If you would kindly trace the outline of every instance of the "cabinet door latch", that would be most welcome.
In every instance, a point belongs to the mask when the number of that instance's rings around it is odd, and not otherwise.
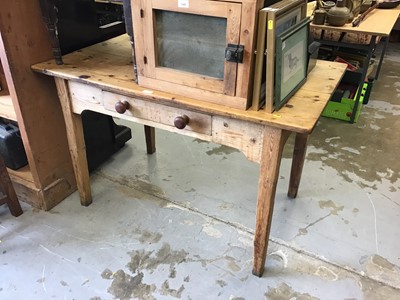
[[[244,49],[244,45],[228,44],[225,51],[225,57],[226,61],[238,63],[243,63]]]

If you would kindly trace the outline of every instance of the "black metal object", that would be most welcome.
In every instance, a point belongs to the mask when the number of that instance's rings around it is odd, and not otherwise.
[[[130,37],[132,41],[133,39],[133,26],[132,19],[131,4],[131,0],[123,0],[123,6],[124,18],[125,24],[126,32]]]
[[[368,79],[370,81],[377,80],[379,76],[381,68],[383,61],[384,56],[388,45],[389,39],[389,37],[382,37],[381,40],[382,43],[383,41],[383,48],[380,55],[380,59],[378,65],[374,78],[372,78],[372,77]]]
[[[5,123],[1,122],[0,125],[0,154],[3,158],[6,166],[11,169],[16,170],[28,164],[26,154],[20,134],[19,128],[15,125],[11,123]]]
[[[378,6],[379,8],[386,9],[391,9],[395,8],[400,4],[400,0],[385,0],[381,2],[380,2]]]
[[[87,158],[89,171],[92,171],[105,161],[112,155],[123,147],[127,141],[131,139],[131,129],[127,127],[118,125],[109,116],[90,111],[84,111],[81,115],[82,119]]]
[[[355,72],[346,70],[346,71],[336,89],[332,95],[330,99],[330,101],[337,102],[341,102],[343,97],[345,97],[344,92],[349,90],[349,96],[346,96],[346,98],[350,98],[350,99],[354,98],[354,97],[357,92],[360,93],[358,89],[358,82],[363,79],[362,78],[362,74],[359,72]],[[353,95],[352,98],[350,95]]]
[[[58,21],[57,28],[61,51],[63,55],[71,52],[106,40],[122,34],[126,32],[123,20],[123,6],[109,3],[97,3],[92,0],[45,0],[48,1],[54,1],[57,12]],[[110,26],[105,25],[110,24]]]
[[[368,49],[368,53],[366,59],[366,65],[363,66],[361,79],[358,86],[358,90],[361,91],[362,88],[367,74],[369,63],[371,59],[372,53],[375,47],[376,40],[376,36],[371,36],[371,40]],[[354,123],[355,118],[359,103],[359,100],[361,96],[361,93],[358,93],[355,102],[352,114],[350,120],[351,123]]]
[[[42,13],[42,17],[48,31],[51,43],[53,55],[57,64],[59,65],[63,64],[61,50],[58,37],[57,28],[57,15],[54,0],[39,0],[40,5]]]
[[[238,63],[243,63],[244,49],[244,45],[228,44],[225,51],[225,57],[226,61]]]
[[[134,43],[133,24],[132,17],[131,4],[131,0],[123,0],[123,7],[124,17],[126,32],[130,38],[130,40],[132,51],[132,58],[134,70],[135,77],[136,83],[137,81],[137,73],[136,60],[134,47]]]
[[[57,64],[62,64],[62,56],[73,51],[92,45],[125,33],[125,28],[123,10],[123,6],[110,3],[97,3],[92,0],[39,0],[40,5],[44,22],[48,30],[51,41],[53,51],[53,55]]]
[[[97,3],[93,0],[40,0],[43,17],[47,27],[54,46],[59,45],[59,50],[53,51],[56,60],[61,60],[61,56],[79,49],[104,41],[122,34],[126,32],[122,5],[107,3]],[[131,129],[127,127],[116,125],[112,117],[95,112],[89,111],[84,111],[81,115],[82,119],[87,158],[89,171],[92,171],[116,152],[131,138]],[[133,35],[132,29],[128,28],[129,32]]]
[[[308,59],[307,70],[307,74],[311,72],[311,70],[315,67],[318,57],[318,53],[320,45],[320,43],[318,42],[312,41],[314,42],[309,43],[308,48]]]

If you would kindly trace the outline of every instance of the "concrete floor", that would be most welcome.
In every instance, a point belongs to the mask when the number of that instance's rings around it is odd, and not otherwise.
[[[242,154],[233,149],[157,130],[157,153],[151,156],[146,155],[142,127],[132,126],[134,139],[91,176],[94,203],[87,208],[80,206],[77,192],[49,212],[40,211],[23,204],[24,214],[16,219],[12,217],[5,206],[0,207],[0,299],[91,299],[228,299],[232,300],[275,299],[400,299],[400,162],[398,152],[400,141],[397,133],[400,128],[400,44],[391,44],[383,66],[380,80],[375,82],[370,101],[363,109],[359,122],[354,124],[322,117],[311,138],[298,197],[293,201],[286,197],[293,144],[291,139],[287,144],[281,167],[265,274],[261,279],[251,275],[258,169],[258,165],[247,161]]]

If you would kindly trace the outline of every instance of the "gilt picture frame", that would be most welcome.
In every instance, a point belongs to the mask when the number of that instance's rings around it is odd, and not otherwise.
[[[283,106],[304,83],[307,77],[308,42],[310,20],[307,17],[306,19],[279,34],[276,41],[276,59],[275,82],[274,108],[277,110]]]

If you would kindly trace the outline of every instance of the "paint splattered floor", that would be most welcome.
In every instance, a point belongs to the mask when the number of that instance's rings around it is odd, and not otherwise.
[[[207,299],[400,299],[400,160],[398,155],[400,122],[400,44],[391,44],[379,81],[375,82],[370,101],[363,109],[359,122],[352,124],[322,117],[311,139],[298,198],[290,201],[286,196],[290,167],[291,139],[286,147],[278,184],[266,273],[261,279],[251,275],[258,165],[247,161],[242,154],[232,149],[157,130],[157,153],[147,157],[141,126],[132,127],[134,140],[91,176],[94,201],[90,207],[81,207],[76,192],[49,212],[38,211],[24,204],[24,215],[14,219],[4,206],[0,207],[0,299]]]

